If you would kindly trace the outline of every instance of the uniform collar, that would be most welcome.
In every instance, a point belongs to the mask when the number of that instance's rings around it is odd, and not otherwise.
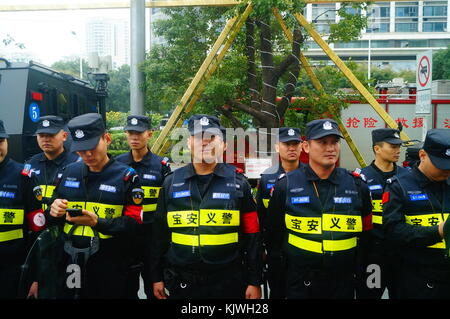
[[[440,182],[435,182],[431,180],[419,170],[418,165],[417,165],[412,168],[412,173],[415,174],[416,178],[418,181],[421,187],[424,187],[430,184],[437,183],[442,183]],[[449,180],[447,180],[447,184],[449,184]],[[445,184],[445,181],[444,182]]]
[[[319,181],[321,180],[309,165],[306,165],[305,167],[305,171],[306,177],[308,181]],[[340,181],[340,177],[337,169],[335,168],[331,174],[326,180],[327,181],[328,181],[331,183],[338,185]]]
[[[212,174],[222,177],[225,177],[229,175],[229,174],[227,171],[227,166],[223,163],[218,163],[215,168]],[[197,175],[197,174],[192,163],[189,163],[186,167],[185,176],[184,174],[185,179],[189,179]]]
[[[148,150],[147,154],[143,157],[141,161],[137,162],[135,161],[133,157],[131,149],[128,153],[128,155],[126,159],[126,164],[129,165],[133,163],[140,163],[144,165],[145,165],[150,162],[151,158],[152,158],[153,154],[150,150],[150,149],[147,148]]]
[[[57,156],[54,160],[50,160],[45,156],[44,152],[40,153],[40,156],[39,161],[42,162],[49,161],[53,162],[57,165],[58,165],[62,164],[65,159],[67,155],[67,150],[64,148],[63,152]]]
[[[375,163],[374,159],[370,165],[371,166],[375,169],[377,173],[382,174],[380,175],[392,173],[396,174],[398,170],[398,167],[396,163],[393,163],[394,168],[393,171],[388,172],[384,172],[379,169],[375,164]]]

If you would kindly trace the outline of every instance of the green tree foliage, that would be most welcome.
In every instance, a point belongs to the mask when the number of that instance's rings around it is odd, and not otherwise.
[[[434,80],[449,79],[450,79],[450,45],[447,49],[438,51],[433,54],[433,66],[432,75]]]
[[[320,115],[331,103],[337,108],[345,107],[336,100],[341,96],[335,91],[347,82],[336,68],[324,69],[323,83],[326,88],[325,92],[317,92],[309,82],[304,81],[305,73],[298,60],[298,55],[306,46],[306,35],[292,14],[301,11],[305,4],[299,1],[289,0],[261,0],[252,1],[254,9],[245,26],[240,32],[219,68],[205,86],[205,90],[195,107],[195,112],[219,115],[229,124],[235,127],[279,127],[285,117],[285,124],[290,121],[289,117],[303,125],[309,118]],[[147,79],[144,88],[147,96],[146,109],[158,112],[170,111],[176,106],[207,54],[225,24],[225,17],[231,17],[242,10],[250,1],[244,1],[225,14],[224,8],[187,8],[165,9],[164,13],[169,18],[154,23],[156,34],[166,40],[167,44],[155,46],[149,53],[142,67]],[[340,23],[331,25],[330,41],[348,41],[355,40],[367,22],[365,17],[349,13],[345,9],[348,5],[342,5]],[[289,43],[273,15],[272,8],[278,8],[294,35],[294,43]],[[305,96],[312,111],[304,111],[302,107],[290,103],[292,96]],[[364,8],[365,4],[355,4],[351,7],[355,10]],[[297,107],[300,111],[293,115],[292,107]]]
[[[51,68],[55,70],[72,76],[76,78],[79,78],[80,72],[80,61],[77,57],[77,59],[67,60],[58,61],[52,64]],[[90,70],[88,63],[83,58],[82,62],[83,72],[83,79],[86,80],[88,79],[88,74]]]
[[[113,111],[128,112],[130,109],[130,85],[129,81],[130,77],[130,69],[129,65],[122,65],[119,69],[110,71],[109,74],[110,79],[108,83],[108,96],[106,100],[107,111]]]

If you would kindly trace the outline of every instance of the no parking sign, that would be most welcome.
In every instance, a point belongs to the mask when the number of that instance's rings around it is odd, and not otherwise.
[[[417,55],[416,86],[417,84],[416,109],[416,114],[431,114],[431,100],[432,78],[432,52],[433,51],[429,50]]]

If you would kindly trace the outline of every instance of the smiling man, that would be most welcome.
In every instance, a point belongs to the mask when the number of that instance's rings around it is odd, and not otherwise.
[[[341,134],[335,121],[328,119],[310,121],[306,127],[304,150],[310,156],[308,165],[280,176],[274,187],[267,217],[267,250],[272,256],[283,255],[286,260],[286,298],[293,299],[354,298],[356,263],[358,240],[362,233],[371,228],[371,203],[369,190],[359,175],[335,166],[339,158]]]
[[[420,164],[412,168],[411,173],[398,175],[387,180],[386,189],[383,195],[383,225],[386,239],[395,246],[399,255],[399,261],[396,284],[397,288],[397,298],[402,299],[450,299],[450,261],[445,248],[449,241],[448,218],[450,211],[450,130],[444,129],[432,129],[427,132],[423,147],[419,152]],[[443,241],[444,236],[447,242]],[[446,230],[444,234],[444,224]]]
[[[234,299],[257,299],[261,297],[262,269],[260,231],[255,204],[248,181],[234,166],[220,162],[227,145],[223,138],[225,131],[215,116],[201,115],[194,115],[189,119],[188,126],[190,134],[188,145],[192,154],[192,163],[176,170],[165,179],[158,201],[157,211],[154,222],[152,248],[155,256],[152,260],[153,290],[158,299],[166,299],[165,287],[169,292],[169,299],[217,299],[221,298]]]
[[[65,169],[54,192],[50,213],[49,223],[61,225],[64,232],[60,266],[77,265],[81,271],[74,275],[69,269],[61,280],[63,291],[52,298],[87,298],[91,299],[118,298],[134,298],[128,292],[128,273],[133,257],[130,251],[130,244],[142,223],[142,209],[143,191],[140,187],[138,177],[134,169],[113,159],[107,152],[108,146],[111,142],[111,136],[107,133],[101,115],[94,113],[89,113],[73,118],[68,124],[73,140],[72,148],[83,160],[69,165]],[[81,209],[81,216],[75,216],[67,212],[68,209]],[[79,276],[78,285],[69,285],[71,276]]]

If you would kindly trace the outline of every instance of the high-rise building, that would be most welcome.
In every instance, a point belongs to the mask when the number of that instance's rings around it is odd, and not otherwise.
[[[127,21],[101,18],[91,18],[86,23],[86,51],[88,54],[94,52],[101,56],[111,56],[112,60],[112,67],[115,68],[120,67],[121,65],[130,63],[130,35],[129,22]]]
[[[375,2],[364,12],[357,12],[352,8],[347,8],[349,12],[366,15],[369,23],[368,28],[364,30],[360,39],[352,42],[331,44],[331,48],[344,60],[350,58],[354,60],[364,62],[371,61],[371,66],[391,65],[393,69],[414,69],[416,64],[416,54],[429,49],[436,50],[447,48],[450,43],[450,32],[448,32],[450,24],[450,18],[448,14],[449,1],[430,0],[432,1],[394,2]],[[314,22],[317,30],[325,35],[330,29],[330,23],[339,22],[337,11],[340,7],[341,3],[331,4],[308,4],[306,10],[306,17],[310,22]],[[325,53],[315,44],[311,42],[308,50],[305,54],[315,60],[326,59]]]

